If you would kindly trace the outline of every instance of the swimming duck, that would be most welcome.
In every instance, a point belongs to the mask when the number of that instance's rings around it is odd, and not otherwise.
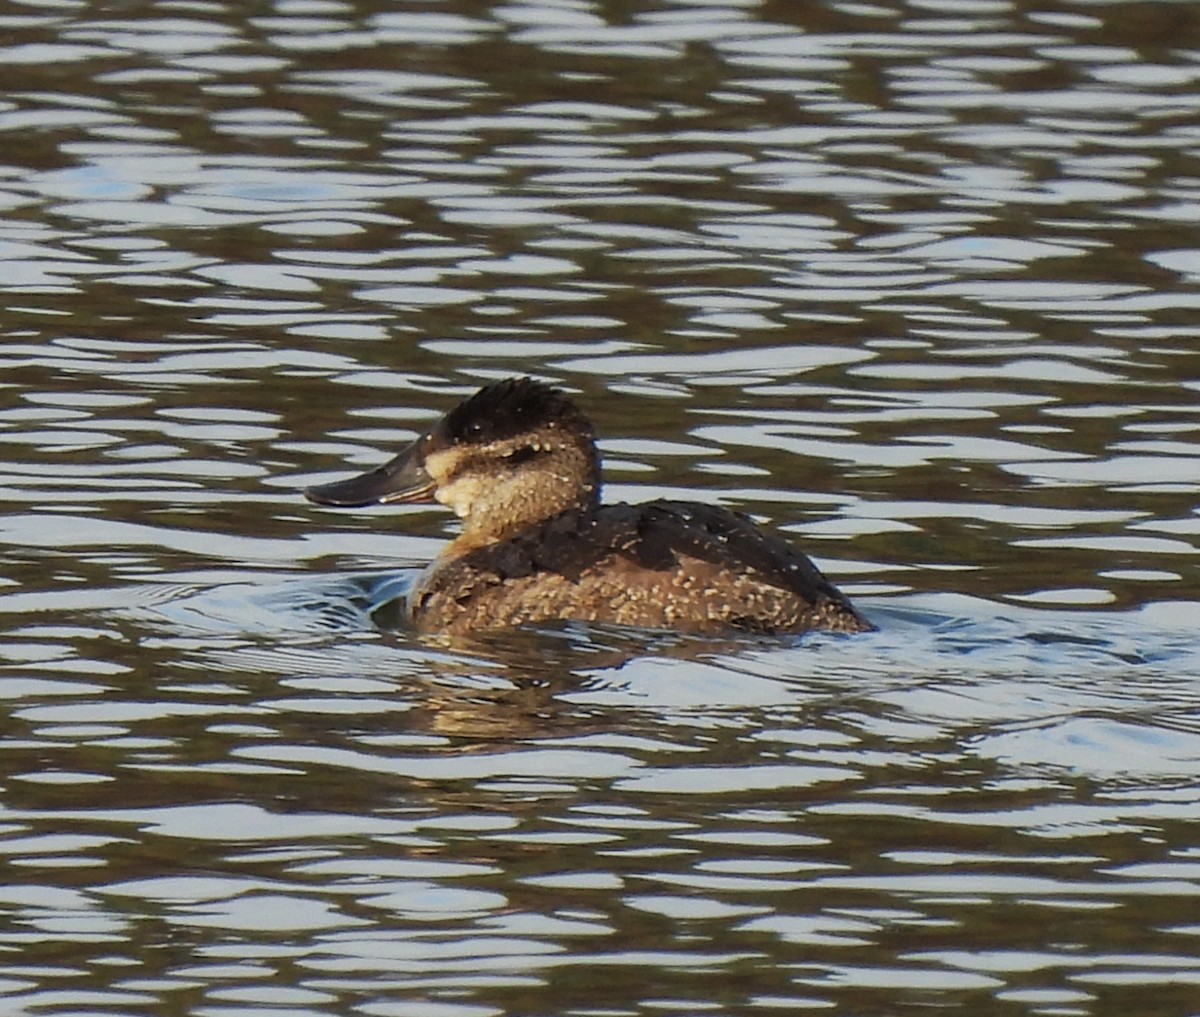
[[[319,505],[342,507],[437,501],[451,508],[463,521],[463,530],[414,583],[407,608],[417,629],[454,635],[558,618],[705,633],[793,633],[816,629],[843,632],[869,631],[872,627],[808,559],[778,537],[766,534],[743,514],[700,503],[660,500],[637,505],[600,503],[601,471],[592,424],[562,391],[528,378],[514,378],[488,385],[446,414],[435,426],[383,466],[355,478],[305,489],[306,498]]]

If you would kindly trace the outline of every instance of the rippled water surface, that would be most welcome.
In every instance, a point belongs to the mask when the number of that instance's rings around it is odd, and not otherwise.
[[[31,1014],[364,1015],[423,1017],[950,1013],[1191,1017],[1200,1014],[1200,316],[1200,7],[1190,2],[631,0],[91,4],[35,0],[0,7],[0,587],[3,729],[0,745],[0,1011]],[[714,642],[580,627],[508,633],[467,645],[418,639],[399,624],[398,596],[456,526],[438,509],[325,512],[304,504],[299,487],[377,463],[486,380],[527,372],[570,388],[602,433],[610,499],[686,496],[749,511],[801,544],[880,627],[868,636]]]

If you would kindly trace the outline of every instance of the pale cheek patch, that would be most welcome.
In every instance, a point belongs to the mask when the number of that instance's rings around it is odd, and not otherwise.
[[[464,457],[454,449],[445,449],[432,452],[427,455],[423,464],[426,472],[439,485],[446,483],[458,469]]]
[[[461,518],[466,518],[484,493],[485,483],[481,478],[467,475],[456,479],[437,488],[434,494],[436,500],[450,508]]]

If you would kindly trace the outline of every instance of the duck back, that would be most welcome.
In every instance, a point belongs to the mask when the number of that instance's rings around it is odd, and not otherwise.
[[[761,531],[747,516],[705,504],[660,500],[634,506],[622,504],[568,510],[530,526],[504,541],[456,550],[453,544],[421,577],[411,595],[409,612],[420,630],[463,634],[482,629],[562,619],[707,633],[733,632],[794,633],[812,630],[859,632],[873,628],[807,558],[781,539]]]

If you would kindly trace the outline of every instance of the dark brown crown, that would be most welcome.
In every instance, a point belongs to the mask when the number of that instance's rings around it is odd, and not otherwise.
[[[504,440],[537,430],[551,424],[558,424],[582,434],[589,441],[593,435],[590,423],[564,393],[543,383],[526,377],[508,379],[488,385],[450,411],[434,430],[435,437],[448,444],[477,443],[481,444]]]

